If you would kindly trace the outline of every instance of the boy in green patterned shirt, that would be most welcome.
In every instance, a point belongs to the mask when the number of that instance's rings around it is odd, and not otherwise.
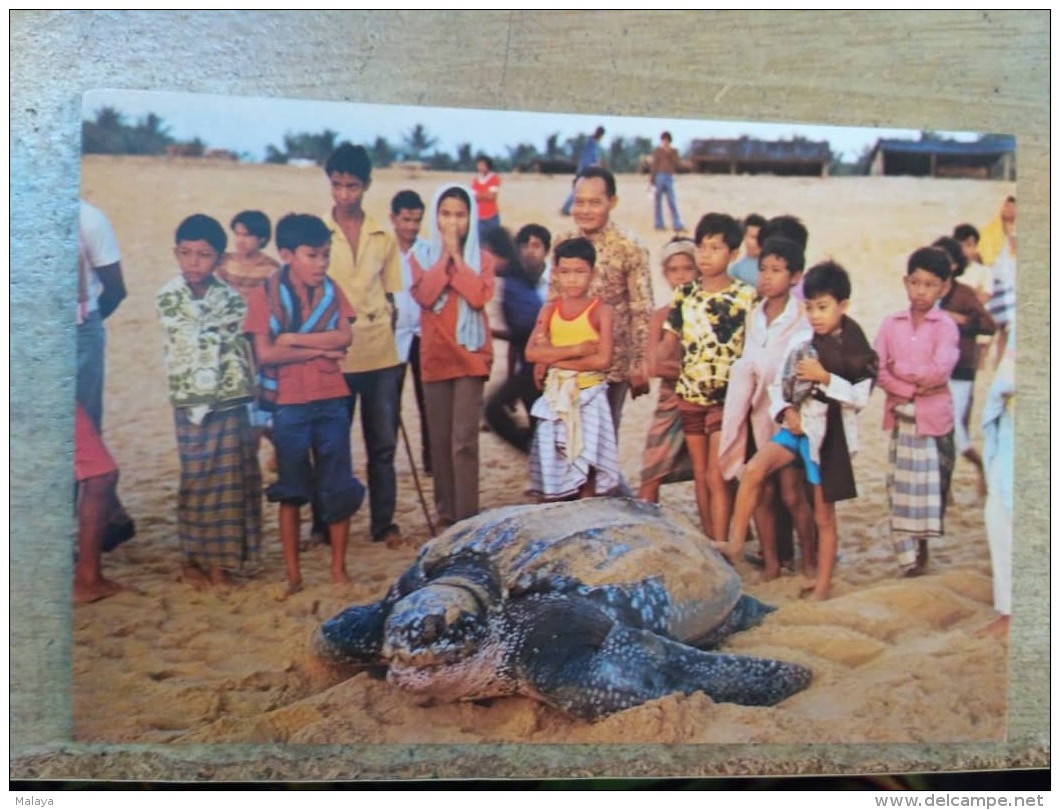
[[[756,289],[728,276],[727,268],[742,242],[742,226],[727,214],[708,213],[698,223],[695,234],[697,266],[701,277],[676,289],[658,350],[661,359],[681,346],[681,371],[675,386],[683,428],[693,467],[697,506],[704,533],[711,539],[727,538],[732,508],[731,493],[720,468],[719,453],[723,407],[731,366],[742,354],[747,316],[755,301]]]
[[[174,252],[181,274],[164,285],[156,296],[156,310],[165,334],[165,358],[170,400],[173,407],[181,469],[177,519],[185,580],[196,586],[229,584],[231,572],[247,573],[247,567],[258,563],[261,532],[261,479],[255,439],[247,405],[253,399],[253,361],[244,328],[247,306],[241,294],[214,277],[228,243],[222,226],[212,218],[198,213],[185,219],[178,227]]]

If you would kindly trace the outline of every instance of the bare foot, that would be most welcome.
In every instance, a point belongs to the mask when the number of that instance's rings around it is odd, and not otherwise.
[[[288,580],[284,595],[285,597],[294,595],[302,591],[304,586],[301,579],[295,580]]]
[[[758,578],[758,583],[763,583],[773,581],[780,577],[780,566],[770,568],[768,567],[763,568]]]
[[[101,577],[95,582],[82,582],[75,579],[73,586],[73,600],[75,604],[85,604],[101,600],[111,596],[123,590],[123,586],[116,582]]]
[[[206,573],[194,565],[184,565],[182,568],[181,580],[189,584],[197,590],[202,590],[209,587],[211,583]]]
[[[828,587],[820,588],[814,587],[800,591],[800,598],[810,601],[824,601],[828,599],[830,594],[830,588]]]
[[[974,634],[977,637],[1007,638],[1009,632],[1010,616],[1006,614],[1001,614],[989,623],[975,631]]]
[[[227,592],[233,588],[235,584],[226,571],[218,567],[211,567],[209,574],[209,583],[214,589],[223,593]]]
[[[735,566],[736,561],[739,556],[739,551],[735,549],[732,543],[726,542],[712,541],[714,547],[730,564]]]
[[[344,567],[339,569],[332,569],[331,575],[333,584],[350,584],[352,581]]]

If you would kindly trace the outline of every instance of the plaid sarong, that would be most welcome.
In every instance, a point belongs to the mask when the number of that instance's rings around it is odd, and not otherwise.
[[[554,411],[545,396],[540,396],[531,409],[531,414],[537,421],[530,451],[530,493],[550,499],[566,498],[577,494],[588,478],[591,471],[595,471],[594,495],[604,495],[620,485],[620,474],[616,437],[607,395],[608,384],[604,382],[578,392],[580,451],[572,458],[569,454],[567,421]]]
[[[889,467],[887,481],[891,518],[891,537],[899,563],[904,569],[916,565],[918,539],[942,536],[945,506],[954,460],[953,437],[952,433],[939,437],[917,435],[914,417],[897,414],[889,449]]]
[[[681,482],[693,480],[693,470],[683,431],[677,397],[672,382],[665,381],[659,386],[658,403],[647,436],[643,454],[640,480],[642,485],[657,480],[664,484]]]
[[[177,509],[178,531],[182,555],[186,564],[193,564],[205,570],[216,565],[228,571],[247,573],[258,564],[261,538],[261,510],[262,482],[255,445],[255,439],[246,406],[210,412],[201,425],[192,424],[184,408],[173,409],[181,468]]]

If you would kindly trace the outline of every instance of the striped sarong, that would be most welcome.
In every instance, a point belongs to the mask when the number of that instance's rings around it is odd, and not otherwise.
[[[889,449],[889,467],[887,482],[891,519],[891,536],[898,562],[904,568],[912,568],[917,562],[918,540],[942,536],[946,500],[954,463],[953,431],[941,437],[918,436],[914,417],[897,414]]]
[[[254,435],[246,407],[242,405],[234,408],[209,412],[200,426],[192,424],[184,408],[173,409],[181,468],[177,510],[179,541],[184,562],[206,570],[216,566],[228,571],[248,574],[258,565],[260,552],[262,480],[257,457]]]
[[[552,410],[547,397],[540,396],[531,409],[531,415],[538,419],[530,449],[530,493],[550,499],[567,498],[577,494],[588,479],[590,472],[595,471],[594,494],[601,495],[609,492],[620,484],[620,473],[616,437],[607,395],[608,386],[606,382],[578,391],[580,451],[573,459],[568,455],[567,436],[567,422]]]
[[[665,381],[660,385],[657,406],[647,436],[642,461],[641,484],[656,481],[666,484],[693,480],[693,470],[683,431],[677,397],[672,383]]]
[[[987,302],[986,308],[998,327],[1006,327],[1014,319],[1016,311],[1016,288],[1014,283],[1007,278],[1002,277],[994,279],[991,296]]]

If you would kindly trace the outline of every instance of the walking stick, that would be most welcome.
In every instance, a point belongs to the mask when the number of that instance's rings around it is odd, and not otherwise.
[[[402,417],[399,412],[399,428],[409,460],[414,482],[422,509],[432,538],[436,536],[436,529],[430,514],[424,495],[418,474],[415,461]]]

